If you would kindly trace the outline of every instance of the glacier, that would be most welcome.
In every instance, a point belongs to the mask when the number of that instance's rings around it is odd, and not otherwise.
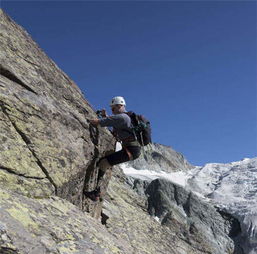
[[[257,254],[257,158],[246,158],[240,161],[228,163],[209,163],[201,167],[201,166],[194,167],[188,171],[166,172],[164,168],[163,171],[153,171],[149,165],[149,169],[139,170],[132,167],[127,163],[122,164],[121,167],[124,173],[128,176],[143,180],[151,181],[157,178],[164,178],[178,184],[200,196],[220,209],[229,213],[236,218],[237,218],[240,223],[241,229],[241,234],[236,243],[248,254]]]

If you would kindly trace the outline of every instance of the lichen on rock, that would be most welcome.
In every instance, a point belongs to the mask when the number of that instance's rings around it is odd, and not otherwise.
[[[89,209],[83,198],[83,188],[93,188],[97,171],[92,172],[92,165],[107,151],[113,150],[114,140],[110,133],[104,129],[96,129],[89,125],[87,118],[96,117],[93,109],[83,96],[80,90],[45,54],[22,28],[15,23],[1,10],[0,59],[0,121],[2,146],[0,148],[0,181],[5,183],[6,188],[17,191],[31,197],[46,197],[50,195],[58,195],[85,209]]]

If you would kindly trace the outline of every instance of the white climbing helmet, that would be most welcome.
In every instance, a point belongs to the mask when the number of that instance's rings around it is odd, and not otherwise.
[[[114,97],[111,101],[110,106],[117,105],[117,104],[126,106],[125,99],[124,98],[120,96],[118,96]]]

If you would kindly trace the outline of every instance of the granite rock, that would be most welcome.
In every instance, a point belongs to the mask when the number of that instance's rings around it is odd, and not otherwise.
[[[90,190],[94,188],[97,174],[96,165],[98,159],[114,149],[114,140],[111,134],[104,128],[95,128],[90,125],[87,119],[97,118],[95,112],[74,82],[67,77],[45,53],[41,50],[24,29],[11,20],[4,12],[0,10],[0,104],[0,138],[1,142],[0,151],[0,182],[5,188],[30,197],[42,198],[54,195],[64,198],[85,210],[91,210],[98,218],[100,213],[100,206],[92,209],[90,203],[85,201],[83,197],[83,190]]]

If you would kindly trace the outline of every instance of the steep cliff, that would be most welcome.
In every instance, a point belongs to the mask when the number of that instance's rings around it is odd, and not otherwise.
[[[7,254],[105,254],[109,253],[140,254],[198,254],[211,253],[219,243],[225,244],[221,250],[226,254],[233,253],[233,242],[229,236],[230,226],[226,224],[229,220],[224,219],[215,210],[204,205],[204,201],[196,198],[182,189],[176,187],[171,183],[165,183],[166,188],[153,182],[147,184],[148,196],[139,195],[126,183],[127,179],[118,165],[106,175],[105,189],[109,186],[104,202],[93,202],[84,197],[83,191],[94,189],[98,172],[97,161],[103,155],[113,151],[114,139],[107,129],[91,127],[86,119],[97,117],[77,86],[44,53],[23,29],[9,18],[1,9],[0,11],[0,181],[0,254]],[[181,155],[160,145],[157,146],[136,163],[140,169],[144,163],[151,163],[157,170],[174,171],[179,169],[185,171],[191,167]],[[206,212],[199,217],[197,208],[201,203]],[[159,193],[163,201],[161,206],[156,199],[154,193]],[[214,239],[205,238],[203,230],[207,230]],[[176,190],[175,200],[169,190]],[[205,218],[215,215],[215,219]]]
[[[1,11],[0,48],[0,136],[1,143],[0,150],[0,177],[1,187],[33,198],[44,198],[52,195],[56,195],[70,201],[84,210],[90,210],[99,217],[100,208],[92,208],[83,197],[83,189],[89,190],[94,187],[96,174],[95,165],[97,159],[113,149],[114,141],[111,135],[104,128],[96,129],[89,125],[86,118],[96,118],[95,113],[78,88],[43,52],[23,29],[15,23]]]

